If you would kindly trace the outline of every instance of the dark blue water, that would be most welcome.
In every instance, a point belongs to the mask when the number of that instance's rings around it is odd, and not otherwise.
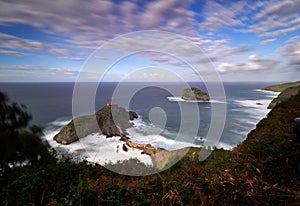
[[[272,83],[224,83],[226,97],[226,101],[220,104],[226,104],[227,111],[225,128],[221,138],[222,143],[233,146],[243,141],[249,131],[253,129],[260,119],[265,116],[268,111],[266,108],[268,103],[273,99],[275,94],[258,90]],[[12,101],[25,104],[33,117],[32,123],[46,128],[50,123],[63,119],[72,119],[72,100],[74,83],[0,83],[0,90],[6,92]],[[160,108],[165,112],[167,119],[165,128],[172,133],[165,136],[172,139],[172,134],[176,134],[180,127],[182,118],[188,122],[190,118],[193,114],[186,113],[183,118],[180,112],[182,108],[188,108],[196,104],[200,112],[200,119],[198,135],[205,137],[209,128],[211,119],[211,106],[215,103],[199,102],[201,103],[169,101],[168,97],[177,96],[181,96],[182,86],[174,83],[165,83],[164,88],[172,87],[177,88],[175,93],[171,94],[167,89],[162,89],[160,85],[147,87],[136,92],[129,102],[129,109],[137,112],[145,122],[149,122],[149,113],[152,108]],[[108,82],[110,83],[101,83],[97,90],[96,95],[90,93],[91,89],[96,85],[92,83],[85,83],[85,92],[81,98],[83,102],[92,95],[94,95],[95,106],[95,110],[100,109],[112,100],[112,95],[116,87],[116,83]],[[128,94],[125,92],[116,96],[114,100],[122,106],[123,101],[128,101]],[[125,91],[135,88],[142,83],[129,83],[123,86]],[[190,83],[190,85],[206,91],[205,85],[201,83]]]

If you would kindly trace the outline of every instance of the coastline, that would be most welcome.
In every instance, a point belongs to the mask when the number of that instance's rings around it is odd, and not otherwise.
[[[215,149],[208,158],[203,161],[199,161],[199,154],[205,150],[197,148],[191,148],[184,150],[174,151],[185,155],[173,166],[164,171],[150,175],[135,177],[117,174],[105,166],[84,161],[71,161],[67,158],[55,162],[10,169],[6,175],[7,180],[2,178],[1,181],[7,185],[0,196],[14,202],[16,194],[21,198],[22,203],[29,203],[28,198],[23,194],[30,195],[30,202],[54,204],[64,204],[84,198],[87,205],[112,203],[111,205],[120,203],[131,204],[138,202],[149,205],[169,205],[171,201],[179,205],[298,205],[300,200],[299,175],[297,168],[300,155],[299,144],[294,140],[296,135],[293,130],[293,119],[300,116],[300,93],[287,101],[279,104],[268,113],[267,117],[260,120],[255,129],[250,132],[246,140],[231,151],[220,149]],[[136,161],[110,163],[111,168],[119,168],[123,171],[133,171],[137,174],[145,169],[152,169]],[[154,165],[158,168],[166,168],[168,153],[161,152],[156,157],[160,165]],[[124,166],[129,162],[133,163],[134,167]],[[108,154],[98,148],[95,152],[103,153]],[[93,137],[93,140],[100,140],[101,137]],[[109,140],[118,141],[118,139],[110,138]],[[86,141],[86,145],[94,143]],[[80,147],[84,142],[78,142]],[[57,127],[61,124],[56,121]],[[103,135],[102,140],[107,139]]]
[[[153,165],[153,161],[151,161],[151,156],[160,153],[162,150],[165,156],[168,153],[173,153],[179,150],[189,148],[198,148],[200,149],[204,146],[189,143],[179,142],[175,140],[168,140],[166,139],[161,141],[168,141],[168,144],[182,144],[182,147],[176,146],[178,148],[174,150],[168,150],[158,145],[152,145],[153,139],[148,142],[143,139],[142,141],[134,137],[129,135],[130,138],[123,141],[119,141],[120,137],[105,138],[98,134],[94,134],[80,140],[79,143],[64,146],[53,141],[51,135],[56,135],[53,133],[47,137],[46,138],[52,148],[56,148],[63,151],[67,154],[73,154],[76,158],[81,159],[85,159],[91,162],[103,164],[111,162],[111,163],[115,163],[119,160],[128,160],[131,158],[136,158],[142,162],[148,165]],[[267,103],[258,102],[261,104],[256,104],[254,100],[250,102],[242,102],[246,107],[251,107],[253,111],[257,110],[261,112],[260,116],[260,120],[266,117],[266,115],[271,111],[266,109]],[[227,145],[227,143],[219,142],[219,144],[215,146],[218,149],[223,149],[232,150],[239,144],[233,145]],[[276,92],[264,91],[275,97],[277,93]],[[123,143],[128,147],[128,152],[123,151]],[[265,90],[258,90],[258,92],[262,92]],[[92,136],[96,140],[91,140]],[[118,147],[120,152],[116,152]],[[140,121],[137,119],[132,122]],[[106,156],[107,153],[111,154],[106,157]],[[64,124],[58,123],[59,126]],[[117,141],[112,141],[114,139]],[[97,143],[99,145],[96,147]],[[103,147],[106,145],[108,147]],[[66,123],[67,121],[63,122]]]

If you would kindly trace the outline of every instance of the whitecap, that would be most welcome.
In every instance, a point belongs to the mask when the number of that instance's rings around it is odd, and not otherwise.
[[[231,150],[237,145],[233,145],[223,142],[219,142],[216,147],[216,148],[221,149],[221,148],[227,150]]]
[[[187,102],[196,103],[194,102],[199,103],[226,103],[226,102],[218,100],[216,100],[212,99],[208,101],[196,100],[186,100],[181,97],[167,97],[168,101],[173,102]]]
[[[274,97],[273,98],[277,97],[280,93],[280,92],[269,91],[267,90],[257,89],[252,90],[254,91],[267,94],[269,98],[270,97]]]
[[[244,107],[249,107],[256,108],[267,109],[267,107],[272,100],[270,99],[259,99],[257,100],[234,100],[234,103],[238,104]]]
[[[53,137],[58,134],[62,127],[64,126],[70,121],[65,121],[64,125],[62,124],[63,120],[56,120],[49,124],[49,126],[44,129],[44,134],[42,138],[48,142],[51,147],[55,149],[59,158],[65,155],[69,155],[73,158],[77,160],[82,160],[84,159],[90,162],[95,163],[103,164],[110,163],[116,163],[120,161],[128,160],[132,158],[136,158],[147,165],[152,165],[151,157],[145,154],[141,154],[141,150],[130,148],[129,147],[127,153],[122,149],[124,142],[119,140],[121,138],[119,137],[106,138],[104,135],[97,134],[97,133],[89,135],[79,140],[68,145],[64,145],[60,144],[53,140]],[[61,125],[61,127],[53,127],[53,125]]]

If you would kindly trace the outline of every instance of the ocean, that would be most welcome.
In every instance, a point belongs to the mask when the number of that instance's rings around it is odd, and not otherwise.
[[[106,82],[99,85],[95,83],[84,83],[85,94],[78,98],[83,102],[92,98],[95,112],[111,101],[138,113],[139,118],[133,121],[134,126],[126,131],[133,142],[144,143],[149,143],[156,147],[173,150],[191,146],[200,147],[207,136],[212,121],[211,110],[214,104],[221,104],[226,106],[226,119],[223,132],[216,147],[230,150],[245,140],[246,136],[269,111],[266,107],[278,93],[260,90],[264,87],[273,83],[250,82],[246,83],[228,82],[223,83],[226,96],[226,100],[213,99],[209,102],[185,101],[180,98],[184,86],[174,83],[159,83],[149,86],[145,83],[127,83],[121,87],[123,92],[117,94],[113,93],[119,84],[115,82]],[[133,156],[148,164],[152,164],[149,156],[140,154],[138,150],[131,149],[127,152],[122,151],[122,144],[117,137],[107,139],[103,136],[98,134],[92,134],[78,142],[67,145],[60,145],[53,141],[53,137],[72,119],[72,103],[74,83],[0,83],[0,90],[6,92],[12,101],[25,104],[33,117],[31,123],[42,127],[44,132],[43,138],[49,142],[50,146],[60,152],[65,152],[92,162],[105,163],[128,159]],[[197,126],[195,134],[188,131],[195,129],[195,112],[190,108],[199,109]],[[207,91],[205,84],[192,82],[188,85]],[[136,88],[141,88],[131,96],[125,91],[130,91]],[[97,89],[96,94],[90,93],[96,85]],[[171,92],[165,88],[174,88]],[[182,137],[178,140],[179,132]],[[187,111],[182,114],[182,110]],[[218,128],[214,126],[213,130]]]

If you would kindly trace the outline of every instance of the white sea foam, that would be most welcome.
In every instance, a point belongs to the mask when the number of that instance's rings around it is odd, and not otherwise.
[[[270,99],[260,99],[258,100],[234,100],[235,103],[240,105],[245,109],[242,109],[243,112],[251,114],[254,116],[261,118],[265,117],[270,110],[271,109],[267,109],[268,106],[272,100]]]
[[[187,147],[199,147],[199,145],[195,145],[194,143],[181,141],[176,140],[165,137],[163,134],[168,134],[168,136],[171,136],[176,137],[176,133],[173,132],[173,133],[165,129],[159,128],[156,126],[150,123],[148,123],[142,120],[142,118],[138,118],[138,119],[133,120],[134,126],[126,130],[131,141],[137,143],[146,144],[150,144],[155,147],[162,148],[170,151],[179,149]]]
[[[71,120],[57,120],[53,122],[52,121],[52,125],[57,126],[64,126],[68,124]]]
[[[245,113],[249,115],[245,121],[246,122],[253,125],[250,129],[249,127],[250,130],[254,129],[256,124],[263,118],[266,117],[266,116],[270,110],[271,109],[267,109],[267,108],[271,101],[271,99],[261,99],[257,100],[234,100],[234,103],[241,106],[240,108],[234,110]]]
[[[260,99],[258,100],[234,100],[234,102],[239,104],[244,107],[250,107],[254,108],[267,109],[267,107],[271,101],[270,99]]]
[[[181,97],[167,97],[168,101],[173,102],[190,102],[205,103],[227,103],[222,101],[216,100],[205,101],[197,100],[185,100]]]
[[[269,91],[260,89],[256,89],[253,91],[261,92],[267,94],[268,94],[269,97],[273,97],[273,98],[278,96],[280,93],[280,92]]]
[[[71,155],[78,159],[85,159],[90,162],[102,164],[109,163],[109,162],[114,163],[118,161],[128,160],[132,158],[135,158],[148,165],[152,165],[152,161],[149,156],[145,154],[141,154],[141,150],[130,148],[129,147],[127,152],[123,151],[123,141],[119,141],[120,137],[105,138],[105,136],[98,134],[92,134],[68,145],[63,145],[56,143],[52,138],[59,132],[61,128],[53,130],[49,129],[51,127],[45,129],[43,138],[49,143],[51,147],[55,149],[58,153],[58,155],[67,154]],[[55,121],[54,123],[56,126],[59,121]]]
[[[109,163],[107,162],[115,163],[119,161],[129,160],[131,158],[135,158],[148,165],[152,165],[152,161],[149,156],[145,154],[141,154],[141,150],[131,148],[127,147],[129,151],[125,152],[123,148],[124,141],[120,141],[120,137],[116,137],[106,138],[105,136],[96,134],[97,135],[88,135],[87,137],[83,138],[76,142],[72,143],[72,147],[74,152],[83,150],[87,155],[87,160],[91,162],[96,162],[102,164]]]
[[[219,142],[216,147],[217,148],[219,149],[222,148],[226,150],[231,150],[237,145],[232,145],[227,143],[221,142]]]

